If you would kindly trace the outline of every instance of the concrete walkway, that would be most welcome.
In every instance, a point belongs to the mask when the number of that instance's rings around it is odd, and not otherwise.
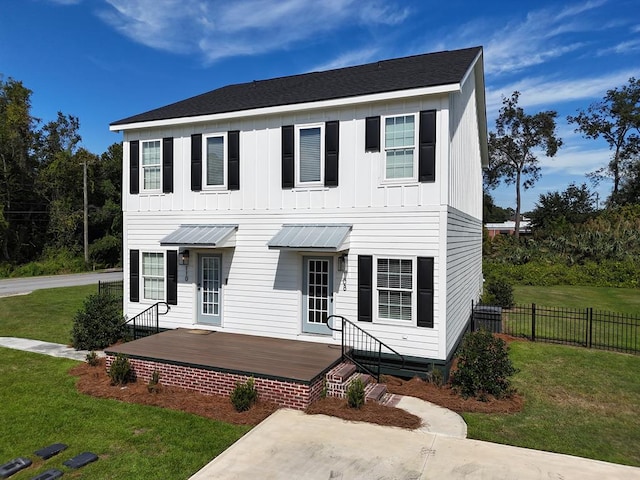
[[[277,411],[193,476],[190,480],[242,480],[247,479],[278,480],[300,479],[313,480],[359,480],[382,479],[415,480],[439,479],[456,480],[571,480],[640,480],[640,469],[587,459],[418,431],[347,421],[322,415],[307,415],[296,410],[283,409]]]
[[[86,357],[89,352],[85,350],[79,350],[60,344],[35,340],[10,337],[0,337],[0,347],[4,347],[36,353],[45,354],[56,357],[65,358],[81,361],[85,361]],[[104,352],[95,352],[100,356],[104,356]]]

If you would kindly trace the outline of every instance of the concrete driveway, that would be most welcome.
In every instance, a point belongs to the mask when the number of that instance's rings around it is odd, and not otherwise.
[[[493,480],[562,480],[640,480],[640,469],[575,457],[429,433],[346,421],[321,415],[306,415],[298,411],[282,409],[276,412],[193,476],[191,480],[273,479],[346,480],[396,479],[401,480]]]
[[[0,297],[27,293],[41,289],[83,285],[97,284],[100,281],[114,281],[123,279],[123,275],[122,271],[112,272],[86,273],[62,275],[20,278],[0,279]]]

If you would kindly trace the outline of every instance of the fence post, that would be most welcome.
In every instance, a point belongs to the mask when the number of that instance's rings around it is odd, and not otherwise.
[[[588,318],[588,335],[587,344],[588,348],[592,348],[592,344],[593,316],[593,307],[589,307],[587,310]]]
[[[536,336],[536,307],[535,303],[532,303],[532,330],[531,341],[535,342]]]

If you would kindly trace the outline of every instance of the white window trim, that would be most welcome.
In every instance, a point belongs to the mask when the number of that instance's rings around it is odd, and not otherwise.
[[[164,148],[162,139],[148,139],[146,140],[140,140],[140,157],[139,162],[140,170],[139,175],[140,193],[162,193],[163,184],[163,168],[162,164],[163,158],[163,148]],[[144,143],[159,142],[160,147],[159,152],[160,152],[159,165],[160,171],[159,178],[160,176],[159,188],[155,189],[149,189],[145,188],[145,167],[149,167],[150,165],[145,166],[143,162],[144,156]]]
[[[381,183],[386,184],[405,184],[414,182],[418,183],[418,149],[419,119],[417,113],[403,113],[399,114],[381,116],[381,154]],[[414,152],[413,159],[413,177],[393,178],[386,178],[386,171],[387,150],[386,143],[386,120],[390,118],[406,117],[411,116],[414,118],[414,141],[413,148]]]
[[[390,325],[417,326],[417,257],[392,255],[373,255],[373,284],[374,302],[373,322],[376,323]],[[380,288],[378,285],[378,259],[405,260],[410,260],[412,263],[412,276],[411,299],[411,319],[407,320],[379,318],[379,294]]]
[[[295,187],[299,188],[316,187],[324,187],[325,169],[324,161],[325,155],[325,123],[312,123],[310,124],[295,125],[295,136],[294,140],[295,154]],[[300,179],[301,170],[300,165],[301,156],[300,151],[300,130],[311,129],[312,128],[320,128],[320,180],[311,182],[302,182]]]
[[[217,132],[219,133],[214,133],[203,135],[202,150],[203,148],[202,159],[202,191],[228,190],[227,180],[228,182],[228,139],[227,132]],[[223,183],[220,185],[207,185],[207,142],[209,138],[223,137]]]
[[[167,295],[166,290],[167,290],[166,267],[166,251],[144,251],[140,250],[140,264],[139,268],[140,276],[140,293],[141,291],[140,299],[145,302],[153,303],[157,302],[166,301]],[[157,299],[147,298],[145,295],[144,281],[146,277],[151,278],[160,278],[159,276],[151,275],[144,275],[144,258],[145,254],[158,254],[162,255],[162,282],[163,280],[162,299]]]

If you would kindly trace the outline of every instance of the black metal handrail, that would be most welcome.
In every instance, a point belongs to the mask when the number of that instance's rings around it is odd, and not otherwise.
[[[405,362],[405,357],[386,344],[344,317],[337,315],[332,315],[327,318],[327,327],[333,331],[341,332],[342,353],[342,357],[350,360],[358,367],[362,370],[371,375],[379,382],[380,377],[383,348],[387,349],[390,354],[399,358],[401,362],[401,368],[404,368]],[[341,320],[341,328],[336,328],[333,324],[333,319],[337,319]]]
[[[125,322],[125,326],[129,324],[132,328],[134,340],[159,333],[159,315],[166,315],[170,310],[170,306],[165,302],[157,302],[142,312],[135,316]],[[166,309],[163,311],[159,311],[159,306],[163,306]]]

